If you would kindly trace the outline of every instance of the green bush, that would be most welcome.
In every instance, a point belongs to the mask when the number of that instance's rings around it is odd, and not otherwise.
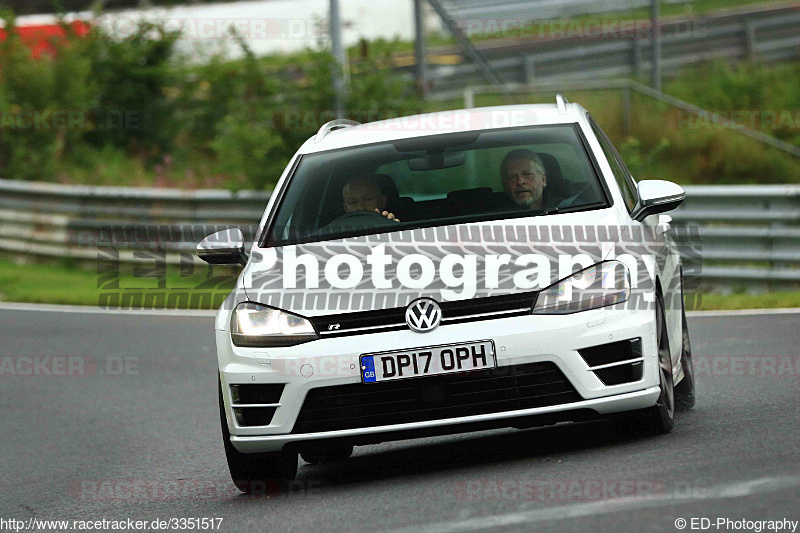
[[[124,184],[197,187],[270,188],[298,146],[334,117],[333,58],[323,48],[257,59],[240,38],[243,57],[233,60],[210,56],[203,64],[189,63],[177,55],[175,45],[178,35],[157,24],[142,23],[125,36],[111,36],[97,25],[82,39],[70,34],[57,45],[57,53],[34,60],[15,32],[13,16],[5,15],[8,37],[0,45],[0,167],[5,178],[120,185]],[[585,105],[616,143],[636,178],[665,178],[684,183],[797,183],[800,160],[734,132],[687,119],[673,108],[636,95],[632,99],[630,132],[625,130],[620,95],[615,91],[569,93],[570,98]],[[789,114],[790,121],[771,124],[759,115],[758,129],[800,146],[800,62],[771,65],[745,63],[734,66],[719,62],[688,69],[683,75],[665,81],[665,92],[720,113],[743,111]],[[422,102],[411,80],[395,72],[392,54],[408,48],[408,43],[380,40],[361,43],[348,51],[349,90],[346,105],[347,117],[364,122],[461,105]],[[481,96],[480,105],[508,103],[498,96]]]
[[[0,166],[5,176],[23,179],[52,179],[58,159],[80,141],[81,133],[74,128],[64,127],[59,122],[69,120],[70,113],[79,113],[89,107],[93,99],[94,86],[91,79],[91,66],[87,58],[72,46],[64,46],[57,61],[33,61],[30,50],[22,45],[14,27],[14,18],[8,14],[5,18],[7,37],[0,45],[0,109],[2,116],[0,131]]]
[[[0,165],[4,177],[17,179],[75,181],[92,183],[246,187],[261,188],[272,186],[296,149],[326,121],[334,118],[332,82],[333,58],[324,50],[307,50],[299,54],[259,59],[238,39],[245,57],[233,61],[211,56],[205,64],[187,64],[176,54],[175,43],[179,35],[158,24],[141,22],[127,35],[115,38],[96,25],[86,37],[78,38],[70,32],[56,44],[56,53],[34,60],[29,49],[20,42],[12,15],[6,15],[7,39],[0,46],[0,108],[5,123],[0,131]],[[359,119],[401,115],[422,108],[411,83],[385,67],[397,43],[381,41],[373,52],[351,60],[351,90],[347,106]],[[74,123],[47,122],[53,127],[19,126],[26,117],[51,117],[56,115],[75,118]]]
[[[15,123],[0,130],[0,163],[7,178],[51,180],[62,166],[69,163],[77,150],[85,152],[87,145],[101,149],[109,144],[124,149],[131,155],[153,157],[169,149],[173,135],[173,110],[164,90],[174,81],[169,62],[177,35],[152,24],[142,23],[129,35],[115,40],[95,26],[86,37],[77,38],[66,24],[67,38],[56,42],[56,53],[36,59],[21,41],[15,27],[13,16],[5,15],[7,37],[0,47],[0,105],[3,111],[3,120]]]
[[[144,154],[155,159],[159,155],[170,150],[176,131],[174,102],[167,96],[168,88],[179,82],[179,75],[171,62],[178,33],[166,31],[161,25],[144,22],[140,22],[131,34],[119,39],[112,38],[96,27],[87,39],[78,39],[79,47],[90,62],[92,81],[97,88],[94,109],[97,128],[87,132],[86,140],[96,146],[109,144],[126,149],[135,154]]]
[[[800,62],[769,64],[754,62],[731,64],[722,60],[695,67],[692,71],[667,83],[666,92],[706,109],[717,112],[744,124],[769,133],[792,144],[800,146]]]

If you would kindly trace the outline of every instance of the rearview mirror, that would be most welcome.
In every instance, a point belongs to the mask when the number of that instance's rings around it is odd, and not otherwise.
[[[409,159],[408,162],[409,169],[413,171],[421,171],[445,169],[463,165],[466,159],[466,154],[463,152],[444,152],[440,153],[429,154],[428,156]]]
[[[196,247],[196,252],[200,258],[210,264],[238,264],[245,265],[247,261],[247,256],[244,245],[244,237],[240,229],[236,228],[232,228],[214,233],[203,239]]]
[[[645,180],[638,183],[637,187],[638,197],[638,201],[631,214],[632,218],[638,221],[644,220],[647,216],[672,210],[676,208],[685,198],[685,192],[683,188],[676,184],[668,181],[660,180]]]

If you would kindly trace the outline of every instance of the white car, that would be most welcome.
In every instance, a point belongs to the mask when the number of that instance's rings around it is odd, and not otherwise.
[[[300,148],[279,180],[248,253],[239,228],[208,236],[196,247],[200,257],[211,264],[244,264],[237,285],[216,315],[221,424],[229,467],[236,487],[246,492],[265,487],[263,480],[285,483],[295,478],[299,454],[309,463],[346,459],[355,446],[407,438],[502,427],[520,428],[609,417],[640,420],[638,426],[665,433],[673,428],[674,410],[694,406],[693,367],[683,304],[681,261],[665,213],[683,201],[684,190],[669,181],[634,181],[614,147],[585,109],[558,96],[555,104],[507,106],[443,112],[365,124],[342,121],[329,122]]]

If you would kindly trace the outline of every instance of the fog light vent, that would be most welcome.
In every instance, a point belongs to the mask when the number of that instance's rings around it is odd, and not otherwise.
[[[642,357],[641,344],[641,339],[637,338],[600,345],[579,350],[579,354],[590,367],[595,367],[612,363],[637,359]]]
[[[236,419],[237,425],[242,427],[253,426],[266,426],[270,424],[277,408],[278,407],[238,407],[233,409]]]
[[[643,362],[641,342],[641,338],[637,338],[605,344],[579,350],[580,355],[599,379],[607,386],[633,382],[641,380],[643,375]]]
[[[600,370],[596,370],[595,373],[600,380],[607,386],[639,381],[642,377],[643,362],[639,361],[634,363],[625,364],[608,367]]]
[[[253,404],[275,404],[279,403],[285,384],[240,384],[238,385],[231,385],[231,393],[232,403],[240,405]]]

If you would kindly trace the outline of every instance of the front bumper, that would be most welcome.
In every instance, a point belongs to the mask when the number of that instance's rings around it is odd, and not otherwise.
[[[488,426],[497,427],[523,425],[526,418],[583,419],[587,412],[599,416],[654,406],[659,394],[654,315],[651,310],[608,310],[590,311],[568,315],[534,315],[441,326],[432,332],[421,334],[406,330],[323,339],[287,348],[240,348],[232,345],[229,332],[219,329],[216,334],[225,412],[233,445],[242,453],[279,451],[285,447],[336,439],[364,443],[437,433],[453,433]],[[554,362],[583,400],[559,405],[399,424],[387,419],[385,425],[311,433],[292,433],[307,393],[311,388],[360,383],[359,357],[362,353],[464,342],[491,338],[495,345],[498,367],[540,362]],[[642,377],[638,381],[608,386],[603,383],[579,354],[578,350],[621,340],[640,338],[643,358]],[[270,424],[263,426],[239,426],[231,406],[230,385],[280,383],[285,385]]]
[[[599,416],[624,411],[641,409],[654,405],[660,393],[660,388],[656,386],[647,389],[609,397],[562,405],[431,421],[314,433],[258,436],[231,436],[231,440],[236,449],[243,453],[254,453],[279,451],[286,447],[299,446],[334,440],[358,444],[372,444],[391,440],[486,429],[494,427],[510,427],[529,424],[548,423],[564,420],[586,420],[591,418],[586,411],[590,411]],[[541,415],[564,415],[547,418]]]

